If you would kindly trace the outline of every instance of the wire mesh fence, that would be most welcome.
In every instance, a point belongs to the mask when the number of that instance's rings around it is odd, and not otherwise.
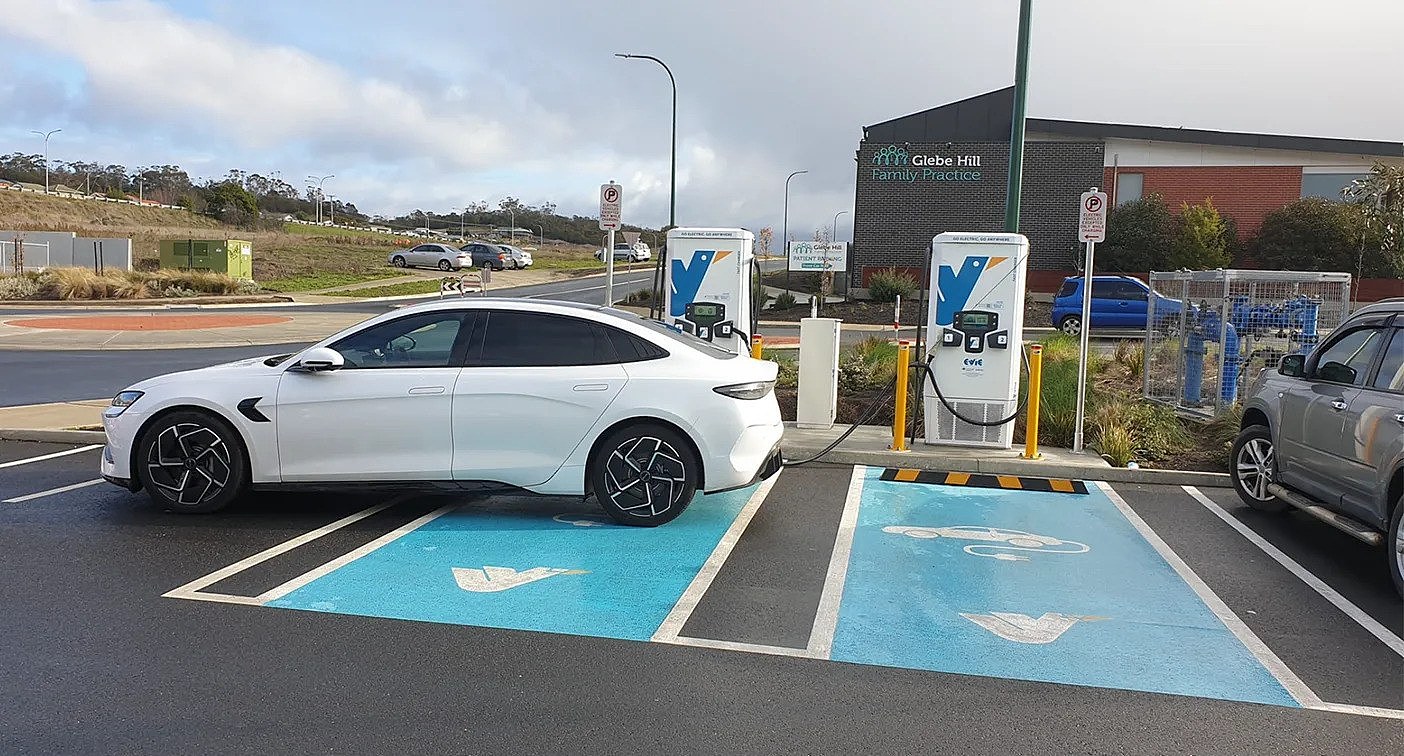
[[[1151,272],[1145,347],[1144,397],[1204,416],[1217,415],[1236,403],[1250,382],[1265,367],[1275,367],[1283,355],[1310,351],[1322,337],[1343,322],[1349,313],[1351,277],[1348,273],[1240,270]]]

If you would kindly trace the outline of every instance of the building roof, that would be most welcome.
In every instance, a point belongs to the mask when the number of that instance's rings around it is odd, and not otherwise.
[[[1394,142],[1237,132],[1035,118],[1026,118],[1026,131],[1095,140],[1114,138],[1295,151],[1394,157],[1404,156],[1404,143]],[[1008,141],[1013,119],[1013,86],[864,127],[864,139],[883,142]]]

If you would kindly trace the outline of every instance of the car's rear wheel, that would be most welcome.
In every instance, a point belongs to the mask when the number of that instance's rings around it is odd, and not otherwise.
[[[1060,320],[1058,326],[1059,330],[1068,335],[1075,336],[1079,335],[1081,331],[1081,316],[1069,315]]]
[[[406,260],[403,256],[397,255],[392,258],[392,266],[399,268],[404,268],[408,266]]]
[[[600,505],[613,520],[621,524],[650,527],[667,523],[681,514],[695,497],[700,465],[689,445],[678,433],[662,426],[643,424],[622,429],[613,433],[599,445],[590,466],[591,488]]]
[[[1231,474],[1233,485],[1241,500],[1250,507],[1267,512],[1280,512],[1287,508],[1287,504],[1269,492],[1268,487],[1274,480],[1276,468],[1275,449],[1269,429],[1261,425],[1252,425],[1243,429],[1233,444],[1230,457],[1232,467]]]
[[[248,486],[248,464],[236,431],[225,421],[209,413],[194,410],[173,412],[160,418],[143,433],[138,447],[137,474],[154,503],[168,511],[180,513],[205,513],[219,510],[236,500]]]
[[[1394,506],[1386,541],[1386,546],[1389,570],[1395,587],[1400,596],[1404,598],[1404,493],[1402,492]]]
[[[438,269],[446,272],[452,270],[453,265],[449,260],[445,259],[441,259],[438,264]]]

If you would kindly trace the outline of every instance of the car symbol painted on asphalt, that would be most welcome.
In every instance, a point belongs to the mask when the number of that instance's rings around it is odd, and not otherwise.
[[[982,526],[958,526],[936,527],[914,526],[888,526],[883,528],[884,532],[920,539],[946,539],[981,542],[966,545],[963,549],[967,554],[1007,561],[1029,561],[1028,557],[1010,553],[1014,551],[1030,551],[1046,553],[1070,554],[1083,553],[1090,550],[1086,544],[1023,531]]]

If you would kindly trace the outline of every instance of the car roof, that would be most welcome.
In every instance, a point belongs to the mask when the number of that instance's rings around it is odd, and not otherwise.
[[[1396,297],[1377,301],[1373,303],[1363,306],[1351,313],[1352,317],[1363,314],[1398,313],[1404,313],[1404,297]]]
[[[397,308],[396,312],[401,313],[441,310],[456,310],[501,309],[554,312],[561,314],[608,314],[613,311],[601,305],[546,299],[531,299],[500,297],[457,297],[410,304]]]

